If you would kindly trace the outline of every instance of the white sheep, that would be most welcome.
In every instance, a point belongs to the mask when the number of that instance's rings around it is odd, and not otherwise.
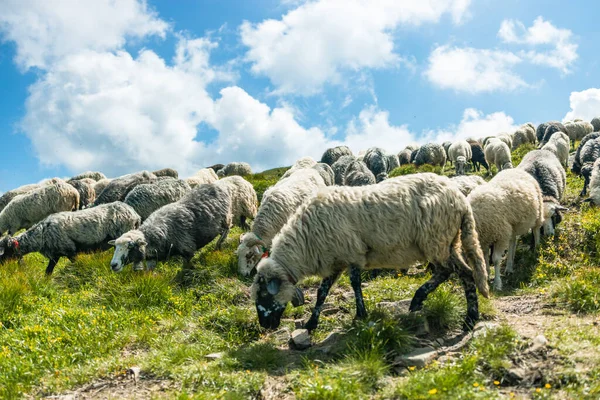
[[[186,179],[186,181],[191,188],[195,187],[202,184],[208,184],[216,182],[219,178],[216,172],[211,168],[205,168],[196,172],[193,176]]]
[[[594,127],[590,122],[584,121],[574,121],[576,122],[565,123],[564,125],[568,136],[571,141],[574,147],[575,142],[580,140],[588,134],[594,132]]]
[[[366,315],[361,289],[360,274],[362,270],[380,268],[407,269],[417,262],[430,262],[435,265],[433,277],[417,290],[410,307],[411,312],[419,310],[430,292],[456,271],[462,281],[467,301],[467,316],[464,327],[470,328],[479,319],[476,288],[485,296],[489,296],[485,263],[479,244],[472,212],[466,199],[448,178],[429,173],[421,173],[393,178],[376,185],[353,187],[330,187],[322,189],[293,215],[273,241],[270,257],[260,261],[251,291],[256,305],[260,324],[266,328],[276,328],[288,301],[299,304],[302,297],[295,285],[306,276],[318,275],[324,279],[318,291],[316,306],[305,328],[311,330],[316,328],[320,311],[331,286],[342,272],[349,267],[351,283],[356,297],[357,319]]]
[[[499,133],[501,134],[496,135],[496,139],[497,138],[506,144],[510,150],[512,148],[512,144],[513,138],[510,134],[506,132]]]
[[[241,236],[239,246],[237,250],[239,273],[246,276],[250,274],[260,259],[268,250],[274,237],[300,205],[313,196],[318,189],[326,186],[322,178],[317,171],[311,168],[298,170],[285,180],[280,181],[265,192],[252,227],[252,231]]]
[[[317,164],[315,160],[311,157],[308,156],[306,157],[301,158],[294,163],[284,174],[280,179],[281,180],[285,179],[290,176],[295,172],[300,169],[311,168]]]
[[[97,198],[102,192],[108,185],[112,180],[113,179],[102,179],[98,181],[97,181],[93,188]]]
[[[496,165],[497,171],[502,171],[503,169],[512,168],[512,162],[510,148],[506,143],[497,138],[491,138],[486,141],[484,149],[485,158],[487,163],[491,166],[492,164]]]
[[[570,147],[569,142],[569,137],[565,133],[561,132],[556,132],[550,137],[548,141],[541,149],[549,151],[556,155],[565,169],[568,165],[569,151]]]
[[[473,190],[478,186],[485,184],[487,182],[483,178],[477,175],[462,175],[456,176],[451,178],[451,181],[456,185],[463,195],[468,196],[472,190]]]
[[[214,184],[229,193],[231,200],[230,205],[231,221],[244,229],[248,229],[249,227],[246,221],[247,218],[253,219],[256,218],[258,205],[257,195],[254,189],[253,185],[240,176],[232,176],[217,180]]]
[[[596,205],[600,205],[600,159],[597,159],[593,164],[589,186],[589,197],[584,201],[590,202]]]
[[[0,213],[0,235],[7,231],[11,235],[22,229],[26,229],[50,215],[62,211],[76,211],[79,207],[79,193],[74,187],[61,180],[54,184],[43,186],[28,193],[16,196]]]
[[[456,175],[464,175],[466,172],[466,163],[472,160],[472,154],[471,145],[467,141],[463,140],[459,140],[451,144],[448,148],[447,152],[450,159],[455,165]]]

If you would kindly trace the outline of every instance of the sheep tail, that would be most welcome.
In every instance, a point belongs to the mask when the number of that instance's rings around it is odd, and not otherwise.
[[[474,218],[471,210],[469,209],[467,213],[463,215],[461,227],[461,241],[466,260],[473,269],[475,283],[479,291],[485,298],[489,298],[488,276],[484,257],[479,242]]]

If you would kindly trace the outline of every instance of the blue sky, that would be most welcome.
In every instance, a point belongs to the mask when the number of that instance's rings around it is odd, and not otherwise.
[[[54,176],[66,177],[84,170],[101,170],[111,177],[137,170],[176,167],[183,177],[216,162],[247,161],[257,170],[290,164],[306,154],[318,158],[327,146],[345,143],[357,152],[376,145],[395,152],[409,143],[483,136],[511,130],[528,121],[537,123],[552,119],[591,118],[600,114],[600,87],[598,82],[600,29],[593,17],[600,12],[600,3],[589,1],[572,2],[568,7],[561,1],[423,0],[392,1],[330,0],[299,1],[155,0],[98,0],[92,3],[73,0],[0,0],[0,130],[2,137],[0,191]]]

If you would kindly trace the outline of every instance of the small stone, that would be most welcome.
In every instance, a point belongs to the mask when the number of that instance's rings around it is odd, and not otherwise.
[[[288,342],[291,336],[290,332],[288,328],[282,328],[272,333],[271,335],[277,344],[286,343]]]
[[[304,329],[297,329],[292,332],[290,342],[289,342],[291,347],[297,350],[303,350],[309,348],[311,345],[311,339],[308,330]]]
[[[545,346],[548,344],[548,340],[544,337],[546,336],[540,334],[534,338],[533,343],[535,345],[541,346]]]
[[[513,382],[517,383],[522,381],[526,378],[527,374],[526,370],[521,368],[512,368],[507,371],[507,378],[511,381],[509,382]]]
[[[126,372],[129,377],[133,379],[136,384],[138,380],[141,370],[141,368],[136,366],[132,367],[130,367]]]
[[[487,334],[487,332],[499,328],[500,325],[498,323],[490,322],[481,322],[477,324],[476,324],[473,330],[473,337],[479,337],[479,336]]]
[[[223,353],[222,352],[218,352],[216,353],[212,353],[205,355],[205,358],[212,361],[213,360],[217,360],[222,358],[223,357]]]
[[[414,366],[420,368],[424,367],[434,360],[437,355],[437,351],[432,347],[428,346],[429,347],[418,348],[407,354],[399,356],[395,359],[394,363],[402,365],[409,367]]]
[[[321,311],[321,315],[324,316],[328,316],[336,314],[340,312],[342,310],[338,307],[330,307],[332,308],[328,308]]]

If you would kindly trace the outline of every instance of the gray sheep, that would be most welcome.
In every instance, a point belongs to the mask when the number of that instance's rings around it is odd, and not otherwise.
[[[228,192],[231,200],[230,203],[230,210],[232,222],[244,229],[249,229],[249,226],[246,221],[248,219],[255,219],[257,214],[258,204],[257,195],[252,184],[247,181],[243,178],[238,176],[233,176],[220,179],[213,184]]]
[[[228,193],[214,184],[206,184],[194,188],[178,201],[167,205],[154,212],[138,229],[129,231],[110,243],[116,247],[111,262],[112,271],[119,272],[129,263],[133,263],[134,270],[143,270],[144,260],[149,270],[155,269],[157,261],[164,261],[173,256],[182,256],[184,260],[184,268],[191,268],[191,260],[197,250],[207,245],[216,237],[221,235],[215,248],[219,249],[227,235],[231,226],[230,197]]]
[[[435,166],[439,166],[444,167],[446,163],[446,153],[444,149],[441,145],[434,143],[427,143],[419,148],[415,156],[414,162],[416,166],[420,166],[424,164],[429,164]]]
[[[87,178],[93,179],[95,181],[99,181],[105,179],[106,179],[106,177],[103,173],[95,171],[88,171],[83,173],[82,173],[71,178],[69,179],[72,180],[79,180]]]
[[[51,215],[25,232],[15,237],[6,236],[0,239],[0,259],[19,258],[26,254],[33,252],[38,252],[48,258],[49,262],[46,269],[46,274],[50,275],[61,257],[68,257],[72,262],[78,253],[108,249],[110,241],[133,229],[137,229],[141,223],[139,215],[129,206],[121,202],[115,202],[88,209],[72,212],[62,212]]]
[[[400,166],[405,165],[407,165],[411,163],[411,155],[413,150],[406,148],[404,149],[398,153],[398,157]]]
[[[321,176],[326,186],[333,186],[335,183],[335,175],[333,170],[328,164],[324,163],[317,163],[311,168],[316,170]]]
[[[558,122],[552,122],[547,126],[542,139],[539,144],[539,148],[542,148],[549,141],[553,134],[557,133],[558,132],[562,132],[568,135],[568,133],[565,127],[562,123]]]
[[[597,159],[593,164],[590,181],[589,187],[590,191],[590,196],[584,202],[589,202],[595,205],[600,205],[600,159]]]
[[[353,155],[352,151],[346,146],[339,146],[327,149],[323,154],[321,158],[320,162],[325,163],[331,166],[341,157],[347,155]]]
[[[384,150],[380,148],[374,147],[368,149],[365,154],[363,160],[366,165],[376,178],[376,182],[380,182],[387,179],[388,167],[388,161],[387,156]]]
[[[388,170],[387,172],[388,174],[396,168],[398,168],[400,165],[399,159],[397,155],[395,154],[388,154],[387,156]]]
[[[116,201],[124,201],[128,193],[138,185],[146,183],[152,183],[158,178],[150,172],[146,171],[142,171],[136,173],[125,175],[114,179],[110,181],[101,193],[97,195],[96,201],[94,202],[94,206],[109,203]]]
[[[169,168],[164,168],[159,170],[151,172],[156,176],[159,177],[171,177],[177,180],[179,176],[177,171],[175,169]]]
[[[571,122],[564,125],[572,145],[574,148],[575,141],[579,141],[583,139],[586,135],[593,132],[594,128],[592,124],[588,122],[582,121],[578,121],[574,122]]]
[[[591,123],[594,129],[592,130],[595,132],[600,132],[600,117],[596,117],[592,119],[590,123]]]
[[[97,181],[95,185],[94,186],[94,190],[97,198],[99,196],[106,187],[110,183],[112,179],[102,179],[98,181]]]
[[[562,124],[558,121],[550,121],[540,124],[536,129],[536,138],[538,142],[538,143],[542,143],[543,140],[546,132],[546,129],[551,125],[558,125],[562,126]]]
[[[94,187],[96,183],[92,178],[85,178],[81,179],[75,180],[72,179],[66,182],[77,190],[79,194],[79,210],[83,209],[93,205],[96,197],[96,193]]]
[[[356,160],[350,164],[346,170],[346,175],[344,178],[344,184],[348,186],[362,186],[374,184],[376,183],[376,178],[375,176],[363,161]]]
[[[450,159],[455,165],[456,175],[464,175],[466,172],[466,163],[472,160],[472,154],[471,145],[467,141],[463,140],[459,140],[451,144],[448,149],[447,153]]]
[[[242,176],[252,175],[252,170],[249,164],[245,162],[231,162],[217,172],[218,177],[235,176],[233,175]]]
[[[580,175],[584,177],[584,186],[580,195],[581,196],[586,195],[592,172],[594,163],[600,156],[600,133],[593,133],[588,135],[581,142],[575,156],[576,157],[573,164],[572,172],[579,171]],[[597,136],[594,139],[593,136]]]
[[[143,221],[147,219],[153,212],[166,205],[180,200],[191,188],[185,181],[177,179],[166,179],[164,180],[159,180],[153,183],[140,184],[131,190],[124,199],[124,203],[132,207],[140,216]]]
[[[0,213],[12,199],[19,195],[28,193],[43,186],[50,184],[56,183],[63,180],[56,178],[52,178],[54,179],[47,180],[40,183],[24,185],[15,189],[10,190],[0,196]]]
[[[346,175],[346,171],[349,165],[353,163],[356,159],[356,157],[352,155],[346,155],[339,158],[331,167],[334,173],[335,177],[335,185],[344,185],[344,179]]]

